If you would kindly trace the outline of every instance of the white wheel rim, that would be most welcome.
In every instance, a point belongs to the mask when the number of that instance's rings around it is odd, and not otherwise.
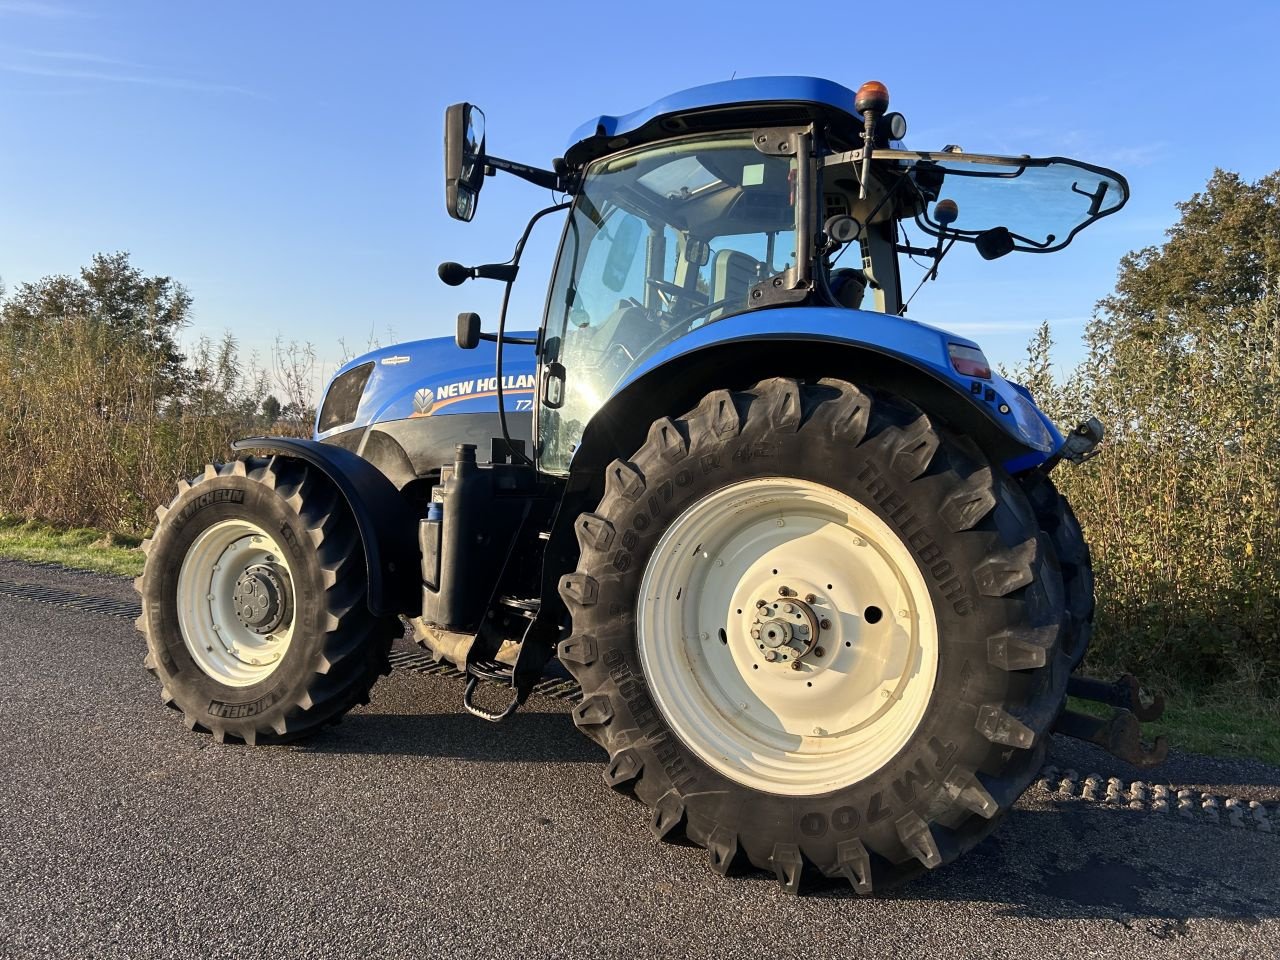
[[[817,795],[862,781],[892,759],[914,734],[930,702],[937,669],[938,645],[936,617],[922,573],[901,539],[877,515],[847,496],[819,484],[788,478],[761,478],[728,485],[693,504],[668,528],[646,566],[638,606],[638,652],[655,701],[674,732],[705,763],[733,780],[760,791],[793,796]],[[776,617],[783,587],[791,591],[799,631],[812,615],[820,621],[815,642],[793,670],[795,647],[772,649],[751,634],[765,613]],[[781,621],[769,620],[764,626],[770,631]]]
[[[190,546],[179,570],[177,597],[179,627],[188,652],[203,672],[226,686],[243,687],[262,681],[279,667],[290,644],[296,619],[295,594],[290,566],[277,541],[262,528],[244,519],[220,521],[202,532]],[[236,597],[237,584],[254,577],[272,587],[283,587],[283,599],[273,608],[268,600],[266,618],[255,626],[249,622],[253,616],[262,616],[261,595]]]

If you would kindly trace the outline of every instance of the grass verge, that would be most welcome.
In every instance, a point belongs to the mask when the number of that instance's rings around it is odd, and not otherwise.
[[[0,518],[0,557],[27,561],[50,562],[85,570],[134,577],[142,574],[143,556],[138,547],[140,540],[87,528],[59,528],[42,522],[12,518]]]

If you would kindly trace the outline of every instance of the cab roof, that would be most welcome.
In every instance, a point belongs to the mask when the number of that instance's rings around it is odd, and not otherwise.
[[[840,84],[816,77],[783,76],[734,79],[695,87],[674,93],[632,113],[621,115],[601,115],[581,125],[572,135],[564,159],[573,168],[600,156],[644,142],[670,136],[742,125],[761,125],[825,119],[837,128],[861,129],[861,121],[854,112],[855,92]]]

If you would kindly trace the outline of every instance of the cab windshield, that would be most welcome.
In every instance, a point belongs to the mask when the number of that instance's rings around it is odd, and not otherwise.
[[[903,192],[902,207],[911,207],[911,195],[951,199],[959,211],[954,222],[947,225],[946,236],[981,244],[982,235],[994,230],[1008,231],[1008,251],[1044,253],[1060,251],[1086,226],[1121,209],[1128,197],[1128,183],[1114,171],[1066,158],[1042,158],[884,150],[876,152],[881,170],[896,178],[908,172],[915,190]],[[936,237],[943,229],[924,205],[916,207],[916,223],[926,232]]]
[[[547,377],[563,372],[563,382],[546,385],[539,423],[540,465],[549,472],[564,473],[582,429],[618,385],[644,359],[687,332],[747,309],[753,285],[794,266],[796,226],[794,159],[765,155],[755,149],[750,132],[713,134],[664,143],[604,158],[589,168],[568,222],[550,294],[542,359]]]

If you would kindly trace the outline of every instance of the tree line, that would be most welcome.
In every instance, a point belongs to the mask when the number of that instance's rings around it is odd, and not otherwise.
[[[310,345],[277,343],[270,370],[242,353],[233,337],[200,338],[184,352],[178,339],[191,320],[192,299],[183,286],[168,276],[147,276],[131,262],[128,253],[97,254],[76,276],[50,276],[0,295],[0,486],[0,513],[129,535],[145,533],[153,521],[155,505],[171,500],[175,479],[196,474],[210,458],[224,457],[230,440],[259,431],[309,434],[313,417],[311,396],[316,360]]]
[[[1100,301],[1086,329],[1087,359],[1064,377],[1053,376],[1051,332],[1043,326],[1010,376],[1026,384],[1058,423],[1070,425],[1084,412],[1095,412],[1106,424],[1108,435],[1099,455],[1081,468],[1060,467],[1053,476],[1077,511],[1091,547],[1099,599],[1094,665],[1239,685],[1246,692],[1280,693],[1280,203],[1280,170],[1253,182],[1219,169],[1203,190],[1178,205],[1180,215],[1163,242],[1123,256],[1114,293]]]

